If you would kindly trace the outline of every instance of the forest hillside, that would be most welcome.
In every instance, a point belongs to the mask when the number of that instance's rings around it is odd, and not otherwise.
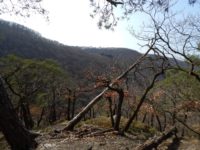
[[[152,47],[144,54],[125,48],[107,48],[79,47],[69,46],[42,37],[40,34],[21,25],[0,20],[0,117],[3,121],[0,122],[0,149],[26,150],[34,148],[40,150],[50,149],[54,150],[71,149],[85,149],[89,150],[96,149],[128,149],[147,150],[155,148],[162,149],[198,149],[200,144],[198,139],[200,135],[200,116],[199,105],[200,92],[199,62],[198,58],[193,56],[186,56],[190,61],[174,59],[176,57],[168,57],[161,51],[157,52],[156,47]]]

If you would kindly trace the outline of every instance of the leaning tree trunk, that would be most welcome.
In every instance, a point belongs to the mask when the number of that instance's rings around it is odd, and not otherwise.
[[[0,77],[0,128],[4,135],[12,150],[27,150],[31,149],[36,148],[37,144],[34,139],[33,135],[27,130],[25,129],[19,120],[15,112],[7,93],[4,87],[2,79]]]
[[[74,126],[78,124],[88,111],[102,98],[103,94],[109,90],[109,89],[107,86],[103,91],[89,102],[87,106],[85,106],[85,108],[80,112],[70,121],[69,121],[67,125],[63,130],[73,130]],[[139,58],[137,59],[135,63],[134,63],[126,70],[114,80],[113,81],[117,81],[127,76],[128,73],[133,69],[140,63],[143,61],[143,60],[148,54],[152,49],[152,47],[150,47],[145,54],[144,54]],[[108,86],[112,87],[114,83],[115,82],[113,82]]]
[[[151,139],[146,141],[146,142],[141,145],[137,147],[136,146],[136,150],[150,150],[157,149],[158,146],[164,141],[170,138],[174,135],[176,135],[177,131],[178,130],[174,127],[173,127],[167,131],[164,132],[160,137],[154,138]]]
[[[139,104],[138,104],[136,109],[133,114],[129,119],[126,124],[122,132],[124,132],[128,131],[129,128],[133,120],[134,120],[138,113],[141,107],[145,100],[147,95],[149,92],[154,86],[156,80],[160,75],[164,73],[162,69],[161,72],[158,73],[154,75],[154,77],[151,83],[146,89],[144,93],[140,99]]]

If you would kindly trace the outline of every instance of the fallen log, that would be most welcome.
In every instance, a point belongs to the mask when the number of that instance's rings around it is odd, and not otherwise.
[[[177,129],[174,127],[170,128],[169,130],[164,132],[162,136],[148,140],[144,143],[141,145],[137,147],[136,146],[136,150],[152,150],[154,148],[156,149],[158,146],[159,145],[164,141],[171,137],[177,133]]]

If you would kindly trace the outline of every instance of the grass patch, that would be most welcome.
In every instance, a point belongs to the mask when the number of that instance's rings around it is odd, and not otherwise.
[[[153,127],[147,125],[139,121],[133,121],[130,127],[129,131],[132,132],[141,133],[145,133],[147,137],[148,136],[151,136],[157,133],[157,130]]]
[[[112,126],[111,127],[111,122],[109,117],[101,116],[96,118],[85,120],[87,121],[83,121],[82,124],[85,124],[92,125],[104,128],[111,128]]]
[[[157,134],[157,130],[154,128],[143,123],[139,121],[133,121],[129,129],[129,132],[134,133],[144,133],[148,135],[146,136],[151,136],[155,134],[156,132]],[[87,125],[92,125],[104,128],[110,128],[112,127],[110,117],[100,116],[99,117],[80,122],[77,127],[81,127],[81,126],[86,124]],[[120,124],[120,128],[123,128],[128,120],[127,118],[122,117],[121,120]]]

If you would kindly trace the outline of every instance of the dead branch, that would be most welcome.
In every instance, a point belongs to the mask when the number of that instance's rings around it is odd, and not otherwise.
[[[118,4],[123,4],[123,2],[113,1],[115,0],[108,0],[106,1],[110,3],[110,4],[115,6],[116,8]]]

